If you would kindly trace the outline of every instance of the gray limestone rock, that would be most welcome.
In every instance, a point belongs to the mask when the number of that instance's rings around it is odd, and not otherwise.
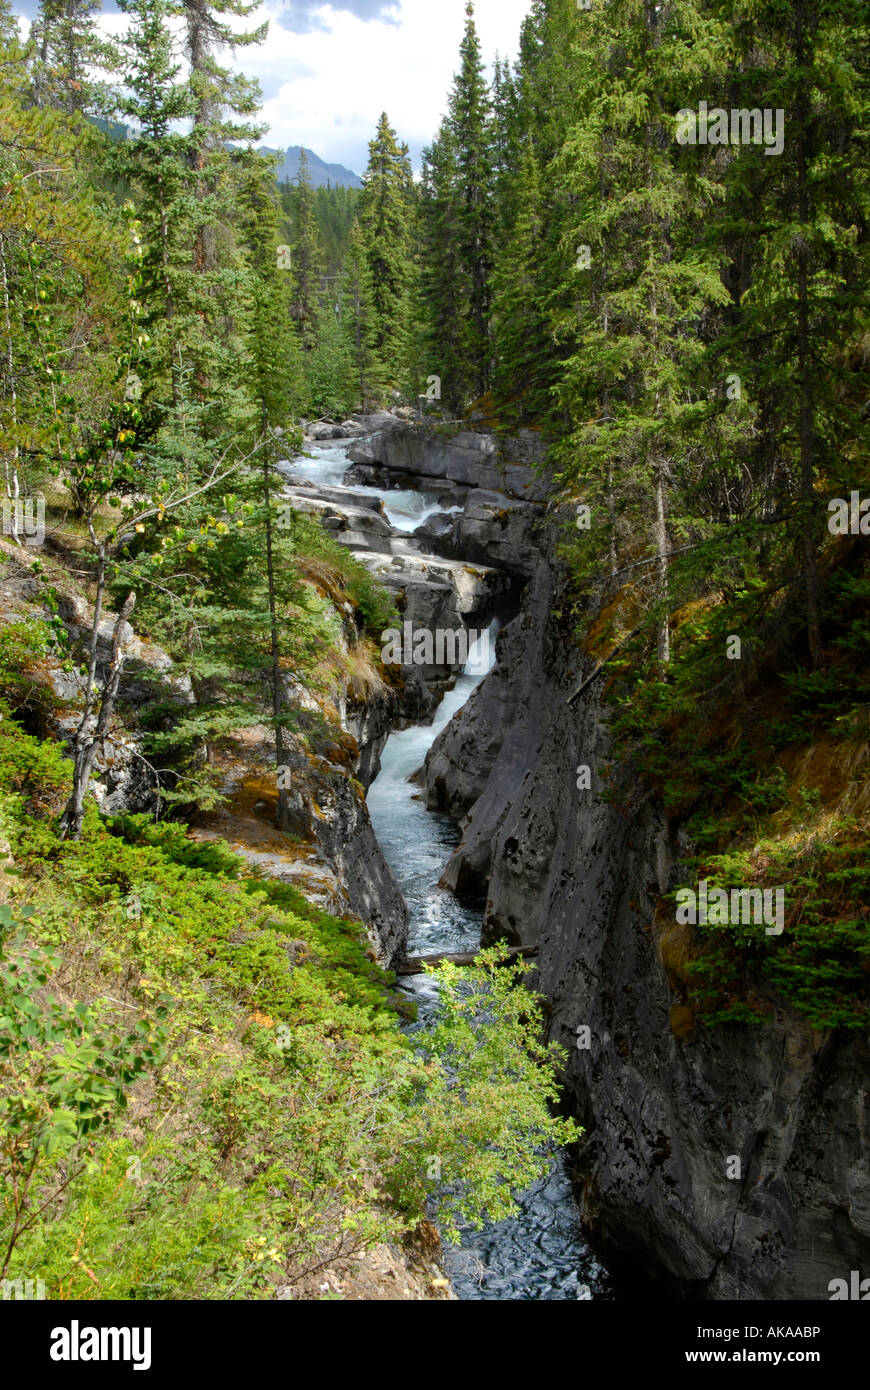
[[[870,1267],[870,1122],[867,1039],[814,1032],[803,1019],[780,1010],[764,1026],[685,1027],[691,1013],[665,969],[659,895],[674,885],[685,846],[673,837],[661,808],[645,799],[615,767],[618,796],[604,800],[599,775],[612,756],[606,714],[594,684],[574,706],[566,698],[580,681],[579,661],[557,626],[558,579],[543,567],[527,590],[522,615],[499,636],[496,667],[439,737],[426,760],[425,781],[428,803],[463,817],[463,838],[444,876],[449,887],[489,883],[484,938],[539,945],[536,982],[549,1001],[551,1035],[568,1048],[567,1087],[586,1128],[584,1214],[615,1267],[671,1287],[678,1295],[721,1299],[826,1300],[830,1281]],[[581,763],[593,769],[593,792],[578,790],[576,772]]]

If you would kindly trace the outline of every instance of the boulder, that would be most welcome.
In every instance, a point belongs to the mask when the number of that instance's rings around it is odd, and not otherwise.
[[[522,578],[529,578],[541,562],[540,551],[535,534],[542,516],[542,509],[538,504],[526,503],[484,489],[473,489],[467,494],[463,511],[458,514],[436,513],[429,517],[414,531],[414,536],[437,554],[481,562]]]

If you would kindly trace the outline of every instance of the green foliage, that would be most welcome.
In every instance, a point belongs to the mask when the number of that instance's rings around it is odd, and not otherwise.
[[[318,236],[313,192],[309,183],[307,157],[302,149],[298,168],[295,227],[295,238],[291,256],[294,293],[291,313],[298,329],[303,346],[309,352],[319,341],[318,322],[322,269],[322,254]]]
[[[356,221],[361,193],[359,189],[345,186],[321,186],[314,190],[314,209],[322,259],[327,277],[333,277],[340,274],[349,245],[353,227]],[[289,223],[289,230],[286,240],[291,243],[298,238],[300,191],[298,185],[285,180],[279,187],[281,208]]]
[[[480,953],[473,967],[460,968],[447,962],[432,973],[439,986],[438,1014],[433,1026],[414,1035],[427,1074],[419,1108],[412,1115],[417,1130],[398,1163],[395,1175],[403,1201],[422,1205],[428,1192],[436,1197],[441,1230],[447,1240],[457,1244],[462,1226],[482,1227],[485,1220],[501,1220],[516,1213],[514,1195],[547,1173],[552,1149],[578,1139],[580,1132],[573,1121],[554,1118],[551,1108],[558,1100],[557,1074],[566,1057],[558,1046],[541,1042],[545,1026],[541,1000],[522,985],[523,963],[506,964],[507,949],[497,947]]]
[[[343,419],[358,405],[357,375],[351,346],[342,328],[338,302],[326,294],[315,313],[316,331],[316,344],[308,354],[305,366],[308,407],[315,416]]]
[[[54,1298],[262,1298],[280,1284],[296,1287],[316,1268],[414,1227],[434,1199],[452,1236],[459,1222],[501,1217],[512,1209],[510,1192],[539,1174],[546,1148],[575,1136],[574,1126],[551,1118],[559,1057],[541,1042],[541,1002],[522,985],[517,967],[496,967],[494,951],[472,972],[444,971],[441,1019],[432,1033],[405,1038],[396,1026],[407,1005],[393,994],[389,977],[371,959],[361,926],[315,909],[291,886],[254,874],[226,845],[194,843],[181,827],[130,815],[107,825],[90,809],[80,841],[34,840],[13,801],[5,827],[27,881],[20,889],[32,906],[12,949],[4,943],[0,1008],[11,1044],[0,1060],[0,1106],[16,1119],[0,1149],[0,1187],[11,1192],[20,1169],[25,1119],[31,1147],[43,1145],[18,1222],[8,1203],[2,1224],[11,1278],[36,1270]],[[433,1151],[441,1154],[445,1187],[436,1193],[428,1176]]]
[[[424,154],[419,301],[423,316],[422,332],[428,373],[441,376],[445,409],[460,413],[471,399],[482,396],[489,388],[492,366],[490,311],[494,228],[493,186],[493,147],[495,136],[491,103],[473,13],[469,5],[460,53],[460,65],[449,99],[449,109],[435,142]]]
[[[363,408],[377,404],[386,394],[386,374],[378,353],[377,341],[379,333],[374,295],[374,284],[362,232],[359,223],[355,223],[352,229],[340,287],[340,302],[343,328],[353,359],[356,395]]]
[[[357,609],[365,632],[377,641],[385,628],[395,624],[398,620],[394,599],[390,591],[376,581],[368,569],[315,520],[302,513],[293,511],[290,516],[289,535],[295,554],[301,562],[312,559],[325,560],[329,567],[340,579],[343,591]]]
[[[19,812],[34,814],[56,805],[57,797],[69,788],[71,775],[70,761],[64,757],[58,744],[25,733],[17,722],[4,715],[0,723],[0,791],[11,799],[6,803]]]
[[[783,935],[770,940],[758,925],[707,926],[701,930],[701,957],[687,965],[691,995],[700,1005],[707,1023],[763,1021],[773,999],[781,999],[818,1029],[866,1030],[870,1016],[870,918],[867,911],[867,888],[870,877],[870,851],[853,820],[840,819],[824,837],[813,837],[805,847],[762,839],[752,854],[738,852],[705,856],[692,867],[714,887],[740,888],[773,883],[785,885],[787,918]],[[749,992],[757,1003],[751,1008],[744,998]],[[803,804],[817,801],[808,794]]]
[[[65,1005],[44,988],[61,964],[59,955],[26,945],[28,909],[19,909],[18,918],[7,904],[0,905],[0,1203],[7,1214],[1,1275],[5,1276],[18,1242],[40,1213],[33,1210],[33,1194],[54,1180],[60,1160],[76,1165],[75,1149],[97,1129],[109,1125],[126,1104],[128,1088],[145,1069],[158,1065],[165,1056],[165,1035],[160,1025],[168,1010],[162,1004],[154,1010],[154,1024],[142,1021],[124,1035],[107,1033],[87,1004]]]
[[[47,656],[56,652],[65,655],[65,630],[59,620],[54,624],[41,619],[24,619],[3,624],[0,628],[0,701],[7,710],[19,717],[38,718],[52,708],[54,701],[47,683],[39,678],[39,667]]]
[[[407,145],[400,147],[386,114],[382,112],[375,137],[369,144],[369,157],[359,209],[360,247],[367,263],[362,283],[363,295],[368,294],[371,316],[371,346],[376,362],[381,365],[388,382],[394,386],[401,380],[408,348],[409,314],[410,224],[414,203],[413,179]]]

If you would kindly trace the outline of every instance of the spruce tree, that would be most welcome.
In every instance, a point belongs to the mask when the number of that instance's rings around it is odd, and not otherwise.
[[[400,147],[385,112],[381,114],[375,138],[369,143],[369,160],[363,179],[364,189],[360,202],[359,225],[367,259],[374,315],[374,351],[387,372],[390,383],[395,386],[401,376],[407,354],[408,336],[410,253],[410,229],[412,182],[407,147]]]
[[[92,110],[102,89],[95,79],[92,69],[110,61],[111,47],[101,40],[95,21],[101,10],[101,0],[40,0],[37,16],[32,27],[31,38],[35,43],[35,60],[33,66],[33,86],[35,101],[40,105],[51,104],[70,114]]]
[[[258,84],[218,64],[214,51],[221,46],[235,49],[262,43],[266,36],[268,22],[248,31],[237,29],[225,16],[246,19],[258,6],[241,0],[182,0],[186,29],[186,55],[190,64],[190,81],[193,100],[193,121],[190,157],[195,176],[194,190],[200,218],[194,250],[194,265],[200,272],[211,273],[219,268],[218,235],[220,224],[230,221],[232,188],[228,176],[233,162],[244,155],[229,148],[231,142],[248,142],[260,138],[264,128],[251,121],[261,103]]]
[[[125,92],[118,97],[117,112],[134,123],[132,138],[117,143],[110,154],[114,170],[140,191],[139,213],[144,233],[144,256],[141,274],[145,313],[142,324],[152,336],[148,353],[152,389],[161,394],[161,382],[168,383],[171,400],[176,409],[180,402],[180,378],[185,366],[187,345],[196,326],[196,315],[191,312],[188,255],[194,233],[186,193],[191,145],[190,137],[175,128],[191,119],[195,103],[188,83],[181,79],[181,66],[174,56],[174,44],[169,24],[173,8],[170,0],[118,0],[121,9],[131,22],[119,42]]]
[[[316,218],[314,197],[310,182],[307,157],[303,147],[300,154],[297,176],[296,217],[292,250],[292,270],[295,292],[291,313],[299,332],[302,344],[307,352],[315,347],[322,274],[322,258]]]
[[[716,36],[715,24],[706,26],[691,0],[661,8],[645,0],[619,0],[605,11],[590,11],[585,49],[585,116],[568,138],[562,160],[564,187],[574,197],[580,216],[564,251],[576,259],[570,271],[580,308],[580,337],[566,370],[563,398],[578,425],[563,453],[568,477],[581,475],[608,519],[599,529],[602,544],[609,543],[608,521],[618,510],[627,531],[647,535],[653,583],[647,589],[655,620],[658,661],[663,668],[670,659],[669,612],[674,605],[669,576],[669,555],[677,528],[685,524],[678,505],[686,434],[696,413],[688,388],[690,375],[703,349],[695,326],[703,315],[727,299],[715,251],[698,246],[700,182],[675,159],[673,112]]]
[[[456,193],[458,170],[456,142],[451,125],[444,121],[432,146],[424,151],[421,184],[420,222],[416,301],[418,308],[419,361],[423,364],[418,392],[423,393],[426,381],[434,375],[440,379],[442,407],[450,413],[459,415],[467,401],[467,375],[463,367],[465,345],[463,325],[470,297],[470,281],[467,266],[462,257],[459,239],[459,205]]]
[[[574,51],[584,32],[585,17],[572,0],[536,0],[521,27],[519,59],[513,72],[503,70],[493,91],[497,157],[495,198],[497,223],[492,281],[501,301],[493,313],[494,389],[498,414],[510,423],[529,423],[557,437],[569,424],[555,396],[575,339],[576,306],[565,280],[565,238],[577,222],[572,193],[559,182],[557,160],[571,126],[584,116],[579,80],[584,60]],[[528,299],[529,331],[525,337],[515,331],[515,317],[502,313],[506,294],[518,305],[524,295]],[[532,221],[538,242],[534,256],[523,253]],[[530,160],[535,168],[534,180],[530,180]]]
[[[305,360],[308,408],[316,415],[342,419],[353,410],[357,402],[357,371],[351,346],[341,321],[341,310],[337,295],[326,293],[322,297],[314,330],[315,345]]]
[[[539,169],[533,144],[529,138],[520,157],[519,175],[515,182],[516,211],[510,230],[505,233],[493,271],[493,336],[498,348],[493,384],[500,417],[504,420],[518,422],[524,418],[543,419],[550,407],[550,401],[536,392],[538,363],[553,354],[553,341],[540,284],[541,250],[545,232]]]
[[[488,390],[491,378],[490,307],[490,277],[493,253],[493,126],[491,105],[474,18],[473,3],[466,6],[466,26],[460,49],[461,64],[449,99],[449,121],[455,142],[456,160],[456,181],[454,195],[457,201],[456,222],[459,256],[468,270],[467,301],[463,318],[461,355],[454,371],[466,394],[481,396]]]
[[[222,47],[243,48],[263,42],[269,25],[263,24],[252,30],[239,29],[232,20],[246,20],[257,6],[245,0],[181,0],[185,24],[185,46],[193,108],[188,157],[191,167],[196,226],[192,251],[192,268],[199,281],[193,285],[200,330],[190,345],[194,385],[201,399],[220,397],[221,411],[246,410],[236,373],[240,344],[237,329],[244,307],[239,298],[241,264],[234,234],[235,202],[239,167],[259,157],[248,146],[262,135],[264,128],[251,120],[260,105],[259,84],[219,64],[215,53]],[[219,420],[208,426],[219,430]]]
[[[853,404],[861,399],[854,358],[843,347],[866,331],[867,241],[857,231],[867,223],[868,112],[870,108],[867,16],[854,0],[834,0],[822,7],[796,0],[787,8],[768,3],[722,13],[731,24],[731,55],[721,90],[722,106],[780,110],[783,119],[781,153],[765,157],[756,145],[735,145],[727,156],[725,209],[717,227],[717,241],[734,266],[730,279],[735,306],[714,353],[720,370],[735,374],[755,404],[753,437],[741,451],[741,465],[755,483],[748,511],[761,523],[784,517],[781,568],[800,575],[808,654],[813,667],[823,665],[821,578],[818,553],[825,538],[826,498],[838,487],[842,496],[859,483],[857,460],[867,455],[867,421]]]
[[[340,301],[343,329],[350,347],[361,408],[373,407],[383,400],[387,385],[386,374],[377,349],[378,325],[375,298],[366,246],[359,223],[354,223],[350,236],[350,244],[345,257],[340,286]]]

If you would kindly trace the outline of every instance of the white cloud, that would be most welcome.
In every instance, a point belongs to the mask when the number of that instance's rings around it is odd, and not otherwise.
[[[381,111],[386,110],[399,138],[407,141],[416,157],[436,133],[458,61],[458,52],[464,26],[466,0],[404,0],[394,8],[398,22],[366,21],[343,9],[321,5],[316,15],[328,28],[291,33],[280,21],[287,8],[280,0],[267,0],[261,12],[271,20],[268,39],[261,49],[238,50],[234,63],[261,82],[265,96],[263,118],[270,126],[265,142],[276,147],[303,143],[328,162],[338,162],[361,173],[367,160],[367,148]],[[521,21],[529,9],[529,0],[477,0],[475,15],[485,62],[490,65],[496,55],[515,57]],[[377,0],[354,0],[362,11],[378,10]]]
[[[458,54],[464,27],[466,0],[338,0],[332,5],[315,0],[266,0],[246,23],[251,28],[267,17],[271,23],[265,44],[224,55],[224,61],[260,81],[264,95],[263,121],[270,127],[263,140],[272,147],[305,144],[327,162],[340,163],[361,174],[367,161],[367,146],[381,112],[385,109],[400,139],[407,141],[418,166],[420,150],[435,136],[459,59]],[[532,0],[475,0],[475,18],[485,63],[491,65],[497,53],[514,58],[521,24]],[[128,22],[109,0],[104,0],[105,10],[98,22],[102,31],[117,35]],[[33,13],[37,0],[12,0],[15,13]]]

